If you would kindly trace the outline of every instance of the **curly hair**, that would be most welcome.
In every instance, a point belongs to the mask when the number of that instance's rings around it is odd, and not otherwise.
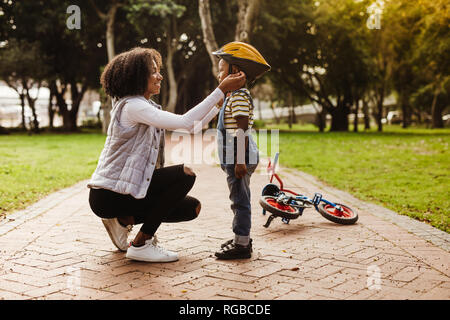
[[[156,71],[153,64],[154,60],[159,69],[162,65],[162,59],[160,54],[156,49],[136,47],[136,48],[130,50],[122,53],[113,58],[106,66],[100,78],[100,82],[105,92],[113,98],[120,98],[133,95],[144,95],[147,89],[149,77]]]

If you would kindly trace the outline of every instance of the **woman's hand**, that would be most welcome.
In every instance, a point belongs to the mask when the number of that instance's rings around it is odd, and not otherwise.
[[[240,71],[239,73],[230,74],[219,84],[218,88],[222,90],[222,92],[226,93],[232,91],[234,91],[240,88],[244,85],[246,81],[246,77],[244,72]]]

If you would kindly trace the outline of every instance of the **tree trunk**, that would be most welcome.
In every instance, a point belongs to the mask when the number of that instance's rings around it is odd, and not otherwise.
[[[112,99],[108,96],[106,99],[106,103],[102,104],[101,108],[102,112],[102,131],[103,133],[107,133],[109,125],[111,118],[109,117],[111,117],[110,113],[112,109]]]
[[[295,110],[295,104],[296,106],[295,98],[292,105],[292,120],[293,124],[297,124],[298,122]]]
[[[214,34],[212,21],[211,16],[210,8],[210,4],[209,0],[199,0],[199,15],[201,20],[201,24],[203,36],[203,40],[210,58],[212,65],[212,72],[214,79],[217,79],[218,73],[218,61],[216,57],[211,53],[219,48],[218,47]]]
[[[332,117],[330,131],[348,131],[349,122],[348,119],[348,111],[347,111],[345,106],[343,105],[337,105],[339,106],[335,108],[330,112]]]
[[[178,92],[177,83],[175,76],[173,62],[174,53],[175,53],[177,45],[177,35],[175,23],[176,23],[175,18],[173,15],[170,27],[168,29],[166,44],[167,50],[166,67],[168,76],[169,88],[169,99],[166,108],[167,111],[174,113],[177,101]]]
[[[316,111],[315,125],[319,128],[319,132],[324,132],[326,125],[326,117],[327,113],[325,108],[322,106],[316,107],[315,103],[313,101],[313,106]],[[320,107],[320,111],[319,109]]]
[[[271,101],[270,106],[271,111],[272,109],[273,116],[277,124],[281,123],[280,122],[280,117],[278,117],[275,111],[275,109],[273,101]]]
[[[402,128],[408,128],[411,124],[411,109],[409,105],[408,98],[408,96],[406,92],[401,92],[400,95],[400,99],[402,114]]]
[[[56,98],[59,111],[63,119],[63,130],[67,132],[73,132],[77,130],[77,117],[80,104],[83,96],[87,88],[83,85],[79,91],[75,81],[71,81],[70,85],[71,89],[71,95],[72,103],[70,111],[64,97],[65,92],[68,87],[68,84],[61,86],[61,90],[58,89],[56,83],[52,85],[54,89],[54,94]]]
[[[382,132],[383,125],[382,121],[383,115],[383,111],[384,95],[381,95],[377,101],[377,107],[376,116],[377,128],[378,132]]]
[[[115,2],[110,8],[108,11],[106,25],[107,25],[106,32],[106,42],[108,58],[108,61],[110,61],[114,58],[115,54],[115,50],[114,39],[115,39],[114,32],[114,28],[116,13],[119,5]]]
[[[293,117],[292,112],[293,100],[293,96],[291,91],[289,91],[288,94],[288,123],[289,129],[292,129]]]
[[[108,61],[109,62],[114,58],[115,54],[115,47],[114,42],[115,36],[114,31],[115,19],[117,11],[121,4],[113,0],[111,6],[106,14],[100,11],[95,4],[93,0],[90,0],[91,5],[95,10],[100,19],[106,22],[106,42]],[[110,122],[110,114],[112,107],[112,101],[108,95],[105,103],[101,107],[103,116],[102,127],[103,133],[106,133]]]
[[[288,107],[288,125],[289,129],[292,129],[292,116],[291,107]]]
[[[174,73],[173,62],[172,63],[173,53],[173,47],[169,44],[167,50],[168,48],[168,51],[166,63],[166,67],[168,76],[169,88],[169,97],[167,105],[166,110],[170,112],[175,112],[175,110],[177,99],[177,85]],[[170,38],[168,41],[171,42]]]
[[[76,114],[71,112],[71,110],[67,110],[62,114],[63,122],[63,128],[65,132],[75,132],[78,130],[77,123],[77,118]]]
[[[68,113],[69,113],[67,104],[63,96],[65,90],[61,91],[63,92],[56,91],[55,94],[57,100],[57,104],[59,111],[60,115],[62,116],[63,122],[63,127],[64,131],[70,131],[70,129],[68,117]]]
[[[364,122],[364,130],[370,130],[370,118],[368,102],[365,97],[364,99],[363,97],[362,102],[363,106]]]
[[[235,41],[240,41],[249,43],[252,30],[255,18],[257,15],[259,8],[259,0],[238,0],[238,12],[237,23],[235,33]]]
[[[258,103],[257,103],[259,118],[262,122],[263,120],[263,118],[261,104],[261,99],[258,99]]]
[[[359,105],[359,99],[356,99],[355,102],[354,120],[353,126],[354,125],[353,131],[356,132],[358,132],[358,121]]]
[[[418,112],[415,112],[415,114],[417,117],[418,124],[422,124],[423,123],[422,118],[422,113],[420,111],[416,111]]]
[[[31,98],[27,98],[29,106],[32,111],[33,118],[32,122],[33,126],[32,127],[32,131],[36,133],[39,133],[39,122],[37,118],[37,115],[35,107],[35,102],[36,100]]]
[[[296,124],[297,122],[297,120],[295,111],[295,107],[293,104],[290,108],[290,112],[291,122],[292,124]]]
[[[55,110],[53,104],[53,96],[54,98],[53,86],[49,86],[50,93],[49,96],[48,114],[49,120],[49,128],[51,131],[54,127],[54,120]]]
[[[106,16],[106,26],[107,24],[106,33],[106,42],[108,58],[108,63],[114,58],[115,54],[115,50],[114,39],[115,39],[114,32],[115,16],[119,5],[118,3],[114,3],[110,8]],[[108,95],[106,104],[102,105],[103,112],[103,116],[102,129],[103,133],[107,133],[107,131],[110,121],[110,113],[112,109],[112,100]],[[76,128],[76,121],[75,123],[75,130]]]
[[[79,90],[77,84],[74,80],[70,83],[71,91],[71,96],[72,104],[70,109],[67,114],[66,121],[68,121],[66,125],[64,125],[67,131],[72,132],[74,132],[78,130],[77,121],[79,108],[84,95],[87,89],[87,85],[82,85],[80,89]]]
[[[325,131],[326,123],[326,117],[327,113],[325,109],[323,107],[322,110],[318,113],[317,114],[317,120],[318,124],[319,132],[323,132]]]
[[[432,118],[432,128],[444,128],[444,123],[442,119],[442,113],[443,109],[442,107],[438,105],[437,101],[439,93],[439,91],[438,86],[435,91],[433,99],[431,108]]]
[[[26,131],[27,130],[25,116],[25,93],[24,95],[23,93],[19,95],[21,102],[21,126],[24,131]]]
[[[33,122],[32,128],[33,132],[38,133],[39,133],[39,122],[37,118],[36,108],[35,107],[35,103],[38,97],[40,86],[40,84],[38,84],[38,92],[35,98],[31,97],[29,90],[28,85],[24,85],[25,89],[26,98],[29,106],[32,112],[33,117],[32,124]]]

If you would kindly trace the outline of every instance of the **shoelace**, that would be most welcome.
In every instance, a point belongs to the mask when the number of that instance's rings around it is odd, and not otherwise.
[[[168,255],[167,250],[166,250],[158,245],[159,242],[157,237],[158,236],[154,235],[151,243],[155,249],[164,254],[167,256]],[[131,241],[128,246],[131,247],[133,243]]]
[[[158,245],[159,241],[156,235],[154,235],[152,241],[152,245],[160,252],[166,255],[168,255],[167,250],[163,248]]]

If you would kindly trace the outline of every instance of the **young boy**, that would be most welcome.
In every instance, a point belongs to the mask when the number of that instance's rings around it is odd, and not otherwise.
[[[232,229],[235,237],[221,245],[221,250],[215,253],[217,259],[243,259],[251,257],[252,249],[252,241],[250,237],[251,222],[250,179],[258,164],[259,158],[257,146],[249,133],[253,124],[253,101],[248,89],[244,87],[227,94],[219,114],[218,129],[218,150],[222,169],[227,175],[227,181],[230,192],[231,208],[234,214]],[[264,73],[271,68],[258,51],[250,45],[242,42],[232,42],[227,44],[213,54],[220,58],[218,79],[220,83],[227,75],[241,71],[245,72],[247,79],[247,83],[252,83]]]

